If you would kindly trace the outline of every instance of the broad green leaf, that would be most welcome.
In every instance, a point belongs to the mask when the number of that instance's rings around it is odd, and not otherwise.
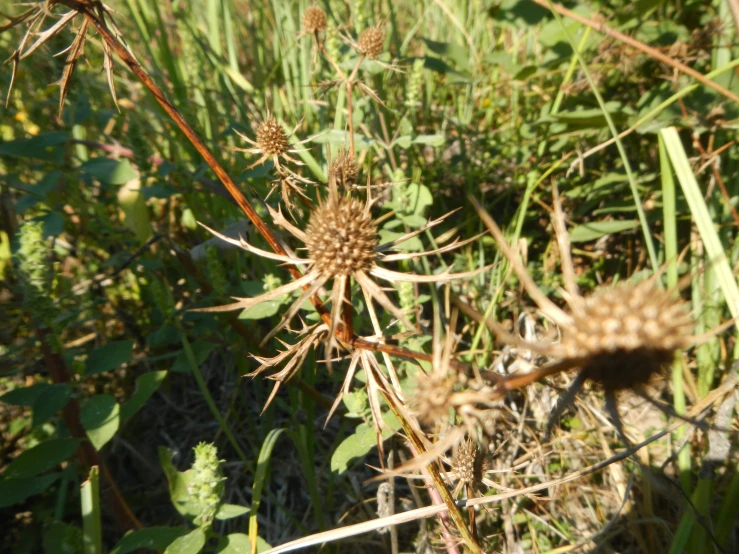
[[[371,449],[377,445],[377,439],[374,428],[366,423],[362,423],[357,426],[355,433],[344,439],[334,452],[331,459],[331,471],[341,474],[346,471],[351,460],[366,455]],[[393,430],[397,430],[400,425],[396,418],[391,414],[385,414],[383,418],[390,429],[383,429],[382,434],[383,440],[394,434]]]
[[[83,534],[81,529],[77,526],[60,521],[54,521],[45,527],[43,533],[43,546],[44,554],[65,554],[83,552]]]
[[[570,241],[574,243],[579,242],[585,242],[595,240],[603,236],[637,228],[640,223],[636,220],[607,220],[609,221],[592,222],[576,226],[569,232]]]
[[[31,406],[42,393],[53,385],[46,383],[38,383],[25,387],[21,387],[12,390],[0,396],[0,401],[11,405],[24,406]]]
[[[42,492],[54,483],[61,476],[61,472],[57,472],[33,477],[0,478],[0,508],[4,508],[23,501],[29,497]]]
[[[221,520],[225,520],[241,516],[249,512],[250,508],[232,504],[222,504],[219,508],[214,518]]]
[[[119,205],[125,214],[125,224],[136,236],[139,242],[143,244],[150,238],[153,233],[145,198],[141,191],[141,182],[139,178],[134,178],[123,185],[119,190],[117,196]]]
[[[58,212],[50,212],[39,218],[43,223],[44,237],[55,237],[61,234],[64,230],[64,216]]]
[[[421,215],[425,208],[433,204],[433,196],[428,188],[424,185],[416,183],[410,183],[406,189],[406,199],[407,205],[412,213]]]
[[[127,340],[123,341],[114,341],[92,351],[86,361],[86,371],[88,375],[96,374],[116,369],[130,360],[132,353],[134,344],[134,340]]]
[[[168,546],[164,552],[164,554],[198,554],[203,548],[205,544],[206,538],[205,532],[201,529],[197,528],[187,534],[177,538]]]
[[[69,384],[63,383],[59,383],[46,386],[34,401],[33,406],[32,428],[46,421],[64,407],[68,403],[72,396],[72,388]]]
[[[110,554],[127,554],[139,549],[143,549],[163,551],[176,539],[186,534],[187,530],[182,527],[170,527],[158,526],[156,527],[150,527],[131,532],[125,535],[114,547]]]
[[[97,179],[103,183],[114,185],[122,185],[136,178],[137,174],[133,167],[128,159],[115,160],[110,158],[98,157],[89,160],[80,166],[81,171]]]
[[[188,487],[193,479],[191,470],[183,472],[178,471],[172,463],[172,452],[163,446],[158,448],[160,462],[168,481],[169,486],[170,498],[174,506],[180,514],[190,518],[194,518],[202,512],[202,506],[189,494]]]
[[[120,407],[116,401],[112,396],[105,394],[100,394],[91,398],[82,406],[80,414],[80,419],[89,439],[96,450],[100,450],[115,434],[119,428],[120,422]]]
[[[23,452],[15,458],[11,462],[3,473],[3,477],[31,477],[37,475],[54,467],[68,458],[73,454],[81,442],[81,439],[64,438],[62,439],[53,439],[45,441]]]
[[[331,130],[318,136],[311,141],[320,144],[337,144],[341,146],[349,145],[349,133],[346,131],[335,129]],[[355,147],[356,150],[362,150],[368,148],[376,142],[372,139],[356,133],[354,133]]]
[[[251,543],[247,535],[240,533],[233,533],[219,539],[217,554],[248,554],[251,550]],[[257,554],[271,549],[270,545],[260,537],[257,537],[256,550]]]
[[[257,320],[262,319],[276,315],[279,312],[285,298],[287,298],[287,295],[274,300],[268,300],[252,307],[244,310],[239,314],[238,319],[251,320]]]
[[[168,373],[166,370],[162,370],[142,374],[136,380],[136,385],[135,390],[127,402],[122,405],[120,411],[120,417],[121,421],[125,421],[129,419],[141,409],[152,395],[156,392]]]

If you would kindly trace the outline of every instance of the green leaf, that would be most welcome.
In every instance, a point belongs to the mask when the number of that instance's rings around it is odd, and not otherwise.
[[[172,463],[172,452],[163,446],[158,448],[160,462],[168,481],[171,501],[179,513],[191,519],[199,515],[202,511],[202,506],[189,494],[188,487],[194,478],[191,470],[184,472],[179,472]]]
[[[4,508],[22,502],[29,497],[42,492],[60,478],[62,472],[58,472],[34,477],[26,477],[6,478],[0,479],[0,508]]]
[[[164,554],[197,554],[202,550],[205,544],[206,538],[205,532],[201,529],[198,528],[185,535],[178,537],[168,546],[164,552]]]
[[[199,367],[206,359],[215,346],[213,343],[202,341],[194,341],[191,345],[196,361]],[[181,373],[189,373],[191,368],[184,350],[181,350],[175,359],[171,369],[172,372]]]
[[[422,214],[425,208],[433,204],[433,196],[428,188],[424,185],[416,183],[410,183],[407,187],[406,191],[407,199],[407,203],[413,214]]]
[[[44,554],[63,554],[83,552],[83,537],[81,529],[77,526],[59,521],[54,521],[44,529],[43,536],[43,548]]]
[[[219,508],[214,518],[221,520],[225,520],[241,516],[249,512],[250,508],[237,505],[229,504],[222,504]]]
[[[53,386],[53,385],[46,383],[39,383],[24,387],[20,387],[10,391],[1,396],[0,397],[0,401],[11,405],[22,406],[32,406],[36,400],[44,391]]]
[[[173,541],[187,533],[186,529],[182,527],[174,527],[154,526],[127,533],[116,545],[109,554],[127,554],[136,550],[141,549],[157,550],[161,551],[166,549]]]
[[[126,362],[130,360],[132,353],[134,344],[134,340],[127,340],[123,341],[113,341],[103,346],[92,351],[86,361],[86,371],[88,375],[92,375],[116,369]]]
[[[417,135],[412,137],[412,144],[422,144],[431,146],[436,147],[440,147],[444,145],[445,141],[444,135],[438,134],[425,134],[421,135]]]
[[[377,440],[374,428],[366,423],[362,423],[357,426],[355,433],[344,439],[334,452],[331,459],[331,471],[341,474],[346,471],[351,460],[366,455],[371,449],[377,445]],[[394,416],[385,414],[384,418],[390,429],[383,429],[382,434],[383,439],[390,437],[399,428],[400,424]]]
[[[103,183],[114,185],[122,185],[136,178],[137,174],[128,159],[115,160],[109,158],[100,157],[89,160],[80,166],[81,171],[97,179]]]
[[[283,427],[278,429],[272,429],[268,434],[261,447],[257,462],[257,467],[254,479],[252,498],[252,506],[249,521],[249,534],[250,540],[257,541],[257,515],[259,508],[262,492],[266,481],[267,475],[270,465],[270,459],[274,448],[280,436],[285,430]]]
[[[118,429],[120,424],[120,407],[113,396],[102,394],[91,398],[81,407],[80,418],[81,422],[86,431],[87,435],[95,449],[99,450],[114,436]]]
[[[62,214],[58,212],[50,212],[40,218],[43,223],[43,231],[44,237],[59,236],[64,230],[64,218]]]
[[[320,144],[336,144],[344,146],[349,144],[349,132],[337,129],[333,129],[316,137],[311,141]],[[368,148],[376,142],[372,139],[356,133],[354,133],[355,147],[356,150],[362,150]]]
[[[243,554],[251,552],[251,543],[247,535],[240,533],[233,533],[219,539],[217,554]],[[261,537],[257,537],[256,553],[260,553],[268,550],[272,547],[265,541]]]
[[[62,439],[53,439],[45,441],[23,452],[14,459],[8,466],[2,475],[5,477],[32,477],[54,467],[68,458],[73,454],[81,442],[81,439],[64,438]]]
[[[120,411],[120,417],[121,421],[126,421],[138,412],[158,389],[168,373],[166,370],[161,370],[147,373],[139,376],[136,380],[136,385],[135,390],[127,402],[122,405]]]
[[[573,228],[570,232],[570,241],[574,243],[579,242],[583,242],[595,240],[603,236],[637,228],[640,223],[636,220],[607,220],[609,221],[592,222],[580,225]]]
[[[18,157],[33,158],[48,161],[60,161],[68,135],[66,132],[51,132],[49,133],[43,133],[31,138],[10,141],[0,145],[0,155],[4,155]]]
[[[244,310],[239,314],[238,319],[251,320],[258,320],[273,316],[279,312],[285,298],[287,298],[287,294],[278,299],[266,301]]]
[[[33,403],[33,411],[32,428],[46,421],[64,407],[68,403],[72,396],[72,387],[68,384],[62,383],[48,385],[42,390]]]

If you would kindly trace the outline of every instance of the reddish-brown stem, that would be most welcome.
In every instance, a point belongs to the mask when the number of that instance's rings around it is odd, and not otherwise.
[[[122,530],[139,529],[143,527],[131,511],[115,481],[105,465],[99,457],[97,452],[88,440],[80,419],[79,405],[76,399],[72,397],[62,410],[62,420],[73,437],[83,439],[76,453],[81,464],[86,467],[99,466],[104,482],[109,489],[110,502],[115,518]],[[49,342],[50,333],[49,329],[37,329],[36,335],[40,343],[45,362],[54,383],[68,383],[70,379],[64,360],[60,354],[54,351]]]

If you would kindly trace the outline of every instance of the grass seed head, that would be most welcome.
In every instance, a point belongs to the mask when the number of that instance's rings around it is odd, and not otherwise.
[[[362,54],[371,59],[378,57],[384,50],[385,30],[379,25],[377,25],[366,29],[359,35],[357,42],[357,49],[361,55]]]
[[[311,34],[326,30],[327,26],[327,17],[325,12],[321,9],[315,6],[310,6],[303,12],[302,21],[302,29],[304,33]]]
[[[257,126],[256,133],[256,142],[259,149],[270,156],[279,156],[287,153],[290,147],[287,135],[284,129],[274,116],[269,116]]]
[[[689,347],[695,342],[692,336],[693,323],[685,302],[674,296],[672,292],[657,289],[650,280],[636,285],[625,283],[599,291],[588,297],[573,303],[573,323],[562,330],[562,349],[565,357],[584,360],[582,367],[588,378],[603,385],[608,390],[620,390],[645,382],[664,365],[670,363],[676,350]]]
[[[306,231],[309,256],[314,262],[316,269],[325,276],[348,275],[362,271],[369,271],[376,259],[375,248],[378,244],[377,227],[364,203],[356,199],[332,194],[327,201],[320,204],[311,214]]]
[[[358,168],[351,154],[342,149],[339,152],[336,158],[331,165],[329,170],[335,177],[338,183],[343,184],[343,186],[348,187],[356,183],[358,175]]]

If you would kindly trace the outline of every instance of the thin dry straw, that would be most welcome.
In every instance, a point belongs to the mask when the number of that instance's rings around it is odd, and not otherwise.
[[[279,554],[347,538],[390,526],[430,517],[446,510],[446,506],[440,505],[421,508],[379,519],[316,534],[293,541],[266,551],[262,554]],[[456,505],[461,508],[487,504],[523,495],[529,495],[548,488],[566,483],[594,473],[614,463],[625,459],[647,446],[672,432],[685,422],[677,421],[655,435],[607,459],[560,478],[514,491],[457,502]],[[714,390],[700,402],[692,407],[686,416],[694,418],[709,408],[726,394],[733,392],[737,384],[736,376],[732,375],[725,379],[724,383]]]

